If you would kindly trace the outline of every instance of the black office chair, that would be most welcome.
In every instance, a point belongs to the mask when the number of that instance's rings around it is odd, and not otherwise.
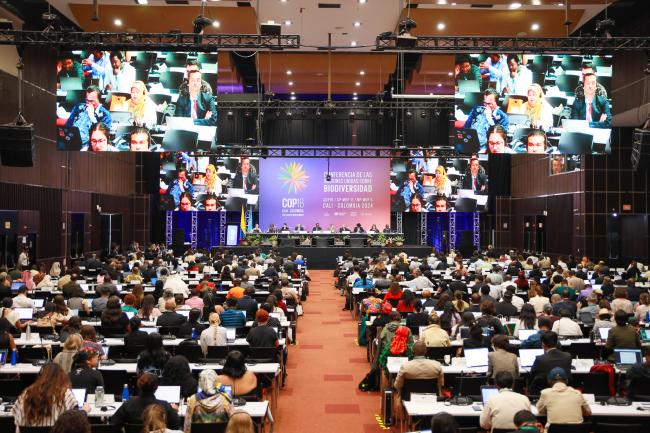
[[[125,358],[137,358],[141,352],[145,350],[145,346],[140,346],[133,345],[129,346],[126,346],[122,348],[122,357]],[[113,351],[111,349],[111,351],[109,353]]]
[[[583,388],[582,392],[585,394],[594,394],[596,398],[600,401],[606,400],[610,397],[609,378],[608,374],[604,373],[591,373],[583,378]]]
[[[454,385],[454,395],[470,396],[475,399],[481,399],[482,394],[481,387],[486,385],[489,382],[487,376],[462,376],[460,375],[455,378]]]
[[[642,433],[642,428],[641,424],[626,424],[610,423],[606,423],[596,422],[595,427],[594,433],[609,433],[614,432],[637,433]]]
[[[18,356],[19,362],[26,363],[31,363],[37,361],[41,361],[47,359],[47,352],[45,348],[41,347],[23,347],[18,350]]]
[[[173,91],[177,91],[183,81],[184,77],[184,73],[179,71],[170,71],[168,70],[161,73],[159,78],[160,82],[164,88]]]
[[[186,67],[187,56],[188,57],[187,53],[173,52],[167,52],[165,59],[165,64],[169,67]]]
[[[454,207],[457,212],[476,212],[477,206],[477,200],[472,198],[467,197],[463,197],[457,199]]]
[[[141,424],[136,424],[126,423],[124,426],[124,432],[127,433],[141,433],[143,429],[143,425]]]
[[[170,104],[172,100],[172,96],[168,94],[161,94],[155,93],[157,94],[149,94],[150,99],[157,105],[159,105],[165,103]]]
[[[565,154],[592,154],[593,137],[591,134],[588,134],[576,132],[568,132],[564,131],[560,137],[558,148],[558,152]]]
[[[579,84],[579,75],[558,75],[555,82],[560,91],[564,92],[568,95],[572,96],[574,93],[576,88]]]
[[[228,423],[224,422],[225,423],[192,423],[190,433],[225,433]]]
[[[436,360],[440,362],[444,361],[444,356],[447,355],[453,356],[454,350],[456,350],[452,347],[427,347],[426,358]]]
[[[52,427],[29,427],[21,426],[20,428],[20,432],[23,433],[48,433],[51,431]]]
[[[99,369],[100,372],[103,378],[104,382],[105,393],[108,394],[121,395],[123,390],[124,385],[129,383],[129,378],[128,374],[126,370],[111,370]]]
[[[544,98],[549,105],[551,105],[551,107],[555,108],[561,105],[566,108],[568,102],[567,98],[555,96],[545,96]]]
[[[459,427],[458,430],[459,433],[477,433],[478,429],[477,427]]]
[[[218,55],[216,54],[205,53],[201,53],[197,55],[197,59],[199,63],[201,63],[202,67],[206,64],[216,64],[218,61]],[[216,89],[215,92],[216,94]]]
[[[650,390],[650,379],[644,379],[639,378],[632,380],[628,389],[628,397],[633,401],[637,401],[650,402],[650,394],[648,390]]]
[[[167,129],[163,138],[162,146],[165,151],[171,151],[175,152],[180,151],[194,151],[197,149],[198,139],[198,132],[174,129]]]
[[[438,390],[438,379],[405,379],[402,387],[400,392],[400,396],[402,401],[410,401],[412,393],[418,393],[437,394]]]
[[[269,362],[271,363],[278,362],[278,349],[274,347],[265,348],[261,347],[255,348],[249,348],[248,360],[253,360],[257,362]]]
[[[187,358],[188,361],[194,363],[199,361],[203,354],[201,347],[195,342],[183,342],[176,348],[175,355],[181,355]]]
[[[2,395],[4,399],[8,398],[14,399],[18,397],[22,393],[24,386],[21,380],[17,379],[0,379],[0,388],[2,391]]]
[[[107,424],[91,424],[91,432],[94,433],[120,433],[121,429],[117,425]]]
[[[208,83],[212,89],[214,95],[215,94],[217,93],[217,73],[215,72],[203,72],[202,75],[202,79]]]
[[[208,346],[207,357],[207,358],[212,359],[224,359],[227,357],[228,353],[228,346]]]
[[[473,92],[464,94],[463,104],[468,110],[468,112],[476,106],[483,104],[484,96],[482,92]]]
[[[547,432],[550,433],[591,433],[592,423],[583,423],[581,424],[551,424]]]
[[[562,57],[561,66],[563,70],[580,70],[582,63],[582,57],[566,55]]]

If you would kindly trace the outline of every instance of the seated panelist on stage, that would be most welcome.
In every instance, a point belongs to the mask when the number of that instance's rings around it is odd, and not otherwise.
[[[354,233],[365,233],[365,231],[361,225],[361,223],[357,223],[353,230]]]
[[[267,231],[267,233],[277,233],[278,230],[277,229],[273,223],[271,223],[268,228]]]
[[[368,232],[373,233],[379,233],[379,229],[377,228],[376,224],[372,224],[371,228],[368,231]]]
[[[446,197],[444,196],[437,196],[434,203],[435,205],[434,210],[435,208],[435,212],[448,212],[448,201]]]
[[[260,229],[259,224],[255,224],[254,228],[251,231],[251,233],[255,233],[260,234],[262,233],[261,227]]]
[[[290,230],[290,229],[286,222],[285,222],[280,229],[280,232],[289,232]]]
[[[336,232],[336,228],[335,228],[334,224],[330,224],[328,228],[328,230],[331,234],[332,233]]]
[[[345,224],[340,227],[339,232],[349,232],[351,231]]]
[[[390,228],[389,224],[386,224],[383,230],[381,231],[384,233],[391,233],[392,231],[391,226]]]
[[[177,101],[175,115],[178,117],[191,117],[194,121],[195,125],[215,126],[217,122],[217,112],[214,100],[212,95],[206,92],[201,92],[202,80],[200,71],[195,70],[188,72],[188,93],[180,95]]]
[[[323,230],[319,223],[317,222],[313,228],[312,227],[312,232],[321,232]]]
[[[304,226],[301,224],[299,224],[295,226],[294,229],[295,232],[301,232],[306,231]]]
[[[487,191],[487,185],[488,181],[487,176],[485,172],[480,165],[478,158],[471,158],[469,168],[469,173],[466,173],[462,184],[462,189],[470,189],[476,194],[485,194]]]

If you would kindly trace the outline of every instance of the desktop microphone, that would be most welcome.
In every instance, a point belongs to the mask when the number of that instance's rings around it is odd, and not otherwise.
[[[240,397],[235,397],[236,391],[235,382],[233,379],[232,392],[233,393],[232,402],[233,406],[243,406],[246,404],[246,400]]]
[[[611,397],[607,401],[607,405],[622,406],[630,406],[631,404],[630,400],[626,397],[619,395],[621,390],[621,380],[623,375],[620,371],[619,375],[616,388],[616,395]]]
[[[457,395],[449,399],[449,401],[452,405],[467,406],[473,404],[473,399],[468,396],[462,396],[461,389],[462,391],[462,384],[463,372],[461,369],[459,380],[459,391]]]

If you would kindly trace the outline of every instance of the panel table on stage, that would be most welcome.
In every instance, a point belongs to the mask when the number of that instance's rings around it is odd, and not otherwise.
[[[274,233],[253,233],[261,237],[261,244],[264,246],[272,246],[272,239],[277,239],[278,246],[283,247],[308,246],[322,247],[339,246],[359,247],[374,246],[378,247],[382,246],[375,238],[383,233],[369,233],[339,232],[319,231],[315,232],[301,231],[285,231]],[[403,233],[395,233],[382,234],[387,237],[403,237]]]

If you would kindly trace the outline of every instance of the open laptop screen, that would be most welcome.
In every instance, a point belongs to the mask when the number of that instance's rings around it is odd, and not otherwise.
[[[544,349],[519,349],[519,355],[521,362],[521,366],[527,368],[532,367],[537,356],[540,356],[544,354]]]
[[[616,365],[631,365],[641,363],[642,359],[641,349],[614,349],[615,355],[615,361]]]
[[[488,348],[477,348],[475,349],[465,349],[464,352],[466,364],[468,368],[477,367],[484,367],[488,365]]]
[[[180,386],[159,386],[156,391],[155,394],[156,399],[168,402],[169,403],[180,403]]]

